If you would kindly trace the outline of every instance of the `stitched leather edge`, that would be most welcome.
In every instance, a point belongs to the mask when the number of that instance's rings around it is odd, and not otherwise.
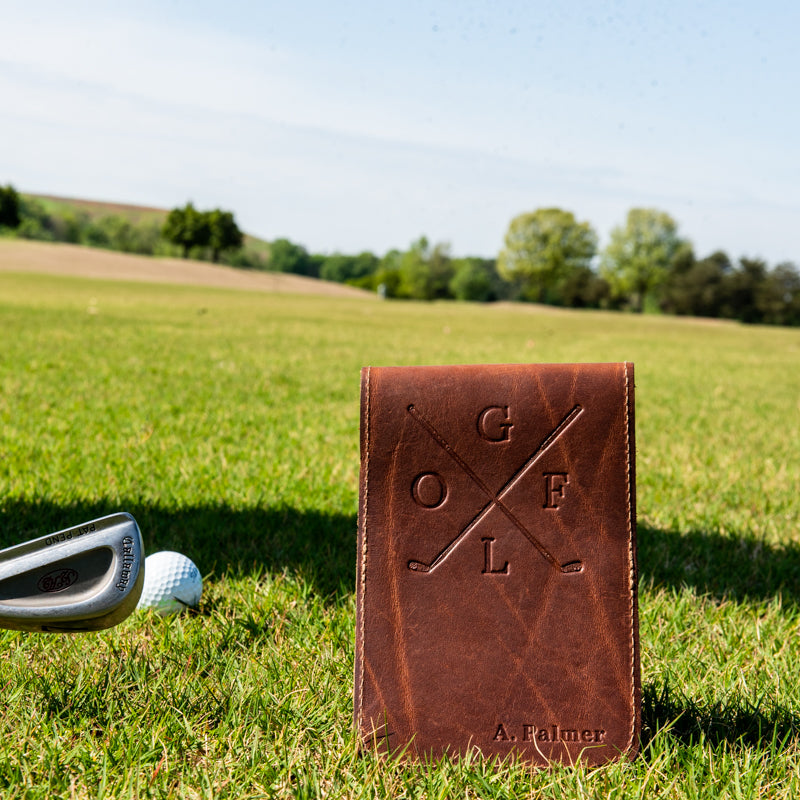
[[[365,385],[365,407],[364,411],[365,423],[365,442],[364,487],[362,505],[362,536],[360,582],[360,600],[359,651],[358,658],[360,666],[358,712],[357,727],[360,738],[362,734],[363,720],[363,706],[365,665],[364,661],[365,651],[365,621],[366,609],[365,605],[366,585],[367,529],[367,519],[369,476],[370,439],[370,390],[371,366],[366,368]]]
[[[632,502],[631,469],[630,424],[630,398],[628,361],[623,362],[625,398],[625,426],[626,460],[627,508],[628,530],[629,585],[631,682],[631,717],[630,736],[625,752],[630,752],[634,747],[635,742],[637,713],[636,704],[636,660],[635,601],[636,581],[633,546],[633,525]]]

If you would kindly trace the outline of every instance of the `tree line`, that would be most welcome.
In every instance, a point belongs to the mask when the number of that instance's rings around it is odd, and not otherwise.
[[[733,319],[751,323],[800,325],[800,273],[794,263],[784,261],[771,269],[763,259],[742,257],[735,262],[722,250],[698,259],[690,242],[679,234],[677,223],[670,215],[657,209],[631,208],[624,223],[612,229],[606,249],[598,253],[596,234],[588,222],[578,222],[572,213],[558,208],[545,208],[518,216],[511,221],[498,260],[498,269],[505,279],[516,284],[522,298],[551,304],[616,309],[661,311],[665,313]]]
[[[79,209],[51,211],[37,198],[19,194],[12,185],[0,186],[0,233],[9,233],[21,238],[71,243],[143,255],[160,256],[178,255],[217,262],[236,258],[245,241],[232,213],[218,208],[206,211],[196,210],[192,203],[171,210],[163,222],[153,215],[136,222],[122,214],[92,215]],[[252,262],[238,265],[264,268],[267,262],[257,253],[251,257]]]
[[[698,259],[690,242],[679,234],[677,223],[669,214],[656,209],[636,208],[629,211],[624,223],[612,229],[607,246],[599,252],[597,234],[587,222],[579,222],[571,212],[556,208],[544,208],[516,216],[510,223],[498,258],[452,257],[448,245],[420,237],[404,251],[392,250],[380,258],[368,251],[355,255],[313,255],[300,245],[283,238],[271,243],[270,268],[349,284],[376,291],[387,297],[423,300],[451,299],[484,302],[503,300],[536,302],[565,307],[658,312],[739,320],[748,323],[800,325],[800,273],[794,263],[784,262],[771,267],[760,258],[741,257],[735,262],[722,250]]]
[[[800,272],[792,261],[770,266],[760,258],[742,257],[735,261],[720,250],[699,259],[671,216],[657,209],[631,208],[624,222],[611,230],[607,246],[600,252],[597,233],[588,222],[578,221],[573,213],[559,208],[542,208],[516,216],[509,224],[498,258],[452,257],[448,244],[419,237],[405,250],[392,249],[381,257],[367,250],[357,254],[316,254],[284,237],[258,247],[248,246],[231,212],[218,209],[199,211],[190,202],[169,212],[165,220],[134,223],[119,214],[93,218],[84,213],[48,214],[40,201],[17,193],[11,186],[0,187],[0,231],[27,238],[65,241],[149,255],[176,255],[217,261],[237,267],[293,273],[352,285],[381,293],[383,297],[415,300],[512,301],[535,302],[566,307],[642,311],[734,319],[750,323],[800,325]]]

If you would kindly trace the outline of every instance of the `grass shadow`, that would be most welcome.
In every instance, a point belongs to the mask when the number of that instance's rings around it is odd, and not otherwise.
[[[724,744],[767,748],[780,751],[796,744],[800,736],[800,717],[783,707],[762,708],[751,704],[739,697],[704,705],[673,692],[666,683],[660,688],[651,683],[643,687],[642,720],[645,746],[657,736],[667,734],[686,746],[706,743],[715,747]]]
[[[726,599],[744,601],[767,602],[780,594],[783,601],[800,607],[800,546],[789,544],[779,546],[769,545],[753,537],[734,537],[706,531],[693,531],[681,533],[640,525],[638,531],[639,565],[642,582],[651,581],[656,588],[663,586],[678,588],[686,586],[719,600]]]
[[[352,594],[355,584],[356,536],[357,516],[288,507],[236,510],[223,505],[188,506],[180,509],[166,509],[135,503],[79,502],[61,505],[46,501],[38,502],[7,500],[0,504],[0,546],[6,546],[72,526],[117,511],[127,511],[135,517],[143,535],[146,554],[163,550],[178,550],[193,559],[204,575],[239,575],[286,571],[303,578],[318,595],[338,600]]]
[[[193,558],[204,574],[237,575],[286,570],[307,580],[319,595],[341,597],[353,592],[355,582],[356,516],[290,507],[239,509],[213,504],[166,509],[136,502],[111,503],[101,500],[60,504],[49,501],[22,501],[10,499],[0,502],[0,546],[6,546],[120,510],[132,512],[142,530],[146,552],[175,549]],[[800,607],[800,547],[792,544],[776,547],[752,538],[731,537],[704,531],[677,532],[639,525],[638,533],[640,574],[643,581],[651,581],[655,587],[690,587],[713,598],[763,602],[780,595],[784,602]]]

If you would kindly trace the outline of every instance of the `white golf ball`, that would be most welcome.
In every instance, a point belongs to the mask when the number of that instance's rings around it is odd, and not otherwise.
[[[189,558],[180,553],[169,551],[162,551],[147,556],[145,560],[143,589],[137,608],[152,608],[164,616],[177,613],[188,607],[195,608],[199,605],[202,591],[202,579],[199,569]]]

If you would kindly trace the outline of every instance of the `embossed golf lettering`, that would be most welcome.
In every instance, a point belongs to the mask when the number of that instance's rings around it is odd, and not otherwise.
[[[431,509],[438,507],[444,502],[447,492],[446,485],[443,478],[435,472],[425,472],[416,476],[412,484],[411,494],[417,504],[424,508]]]
[[[508,406],[490,406],[481,411],[477,419],[477,429],[481,438],[487,441],[496,443],[501,442],[506,442],[510,440],[510,430],[513,426],[510,420]]]
[[[515,726],[501,722],[494,731],[493,740],[500,741],[517,742],[515,741],[548,743],[561,742],[568,743],[597,744],[605,742],[606,730],[601,728],[567,728],[553,723],[545,726],[538,726],[532,723],[525,723],[520,726]],[[519,737],[517,731],[521,732]]]
[[[495,492],[441,434],[429,419],[412,403],[407,406],[407,412],[447,454],[480,491],[477,513],[430,562],[412,559],[407,562],[408,569],[420,573],[430,573],[446,559],[484,519],[496,507],[535,548],[552,567],[562,574],[580,573],[584,567],[580,560],[570,560],[564,563],[559,562],[540,540],[516,515],[504,501],[504,497],[530,472],[538,459],[555,443],[584,411],[579,404],[574,405],[545,437],[522,465],[508,477],[504,485]],[[433,472],[425,472],[415,477],[411,489],[412,497],[417,504],[428,510],[442,505],[446,496],[446,484],[441,476]],[[505,441],[512,426],[508,413],[508,406],[488,406],[478,416],[478,432],[482,437],[495,436],[488,441]],[[557,508],[558,499],[563,497],[564,487],[568,482],[567,473],[545,473],[547,495],[545,508]],[[491,541],[484,540],[484,574],[506,574],[505,567],[498,570],[491,569]]]
[[[545,485],[545,500],[543,508],[548,509],[555,510],[559,508],[559,502],[565,498],[565,488],[569,483],[569,477],[567,472],[549,472],[543,474]]]
[[[491,537],[485,537],[481,540],[484,545],[484,568],[482,571],[483,574],[508,574],[508,563],[506,560],[501,568],[493,568],[492,545],[494,543],[495,539]]]

